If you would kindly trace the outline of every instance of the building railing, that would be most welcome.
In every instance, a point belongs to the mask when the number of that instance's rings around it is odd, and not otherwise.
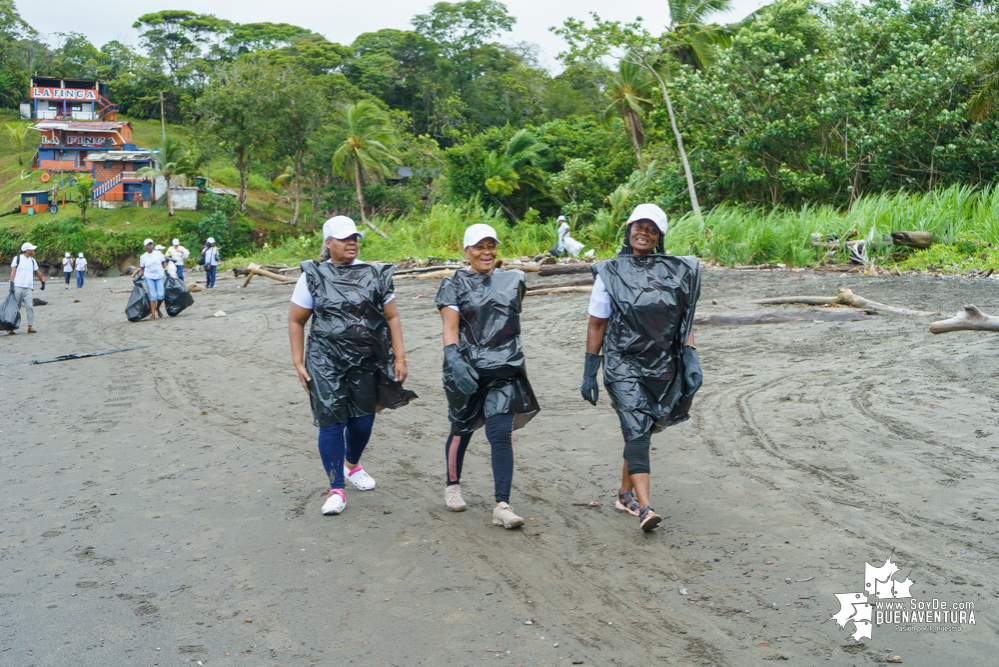
[[[121,176],[122,180],[142,180],[144,176],[135,171],[122,171]]]

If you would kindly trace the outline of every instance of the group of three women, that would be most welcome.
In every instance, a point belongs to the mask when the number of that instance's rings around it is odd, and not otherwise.
[[[700,285],[697,259],[663,254],[667,217],[658,206],[643,203],[629,219],[620,256],[594,264],[582,396],[596,406],[599,391],[595,376],[603,362],[604,383],[619,417],[625,442],[622,480],[614,506],[638,518],[641,530],[648,532],[660,523],[649,498],[649,455],[651,434],[684,420],[702,379],[691,327]],[[374,489],[375,481],[360,463],[378,410],[404,406],[417,395],[403,387],[408,369],[392,279],[393,266],[358,261],[360,233],[351,219],[339,215],[324,224],[325,247],[319,261],[304,261],[288,316],[293,362],[310,401],[319,436],[319,451],[331,485],[322,513],[339,515],[346,507],[345,485],[348,480],[358,490]],[[445,444],[445,506],[453,512],[467,509],[460,486],[463,458],[474,430],[484,426],[490,444],[494,483],[493,524],[513,529],[525,523],[509,505],[514,463],[513,433],[540,411],[527,375],[520,331],[520,314],[526,287],[524,272],[497,268],[498,233],[490,226],[476,223],[465,230],[463,248],[469,266],[443,279],[436,300],[443,324],[443,381],[451,429]],[[312,323],[306,344],[305,327],[311,317]]]

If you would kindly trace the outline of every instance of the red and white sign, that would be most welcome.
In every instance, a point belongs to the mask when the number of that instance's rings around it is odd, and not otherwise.
[[[66,136],[65,145],[68,147],[104,147],[106,139],[110,139],[112,145],[117,145],[113,137],[108,134],[96,134],[76,135],[73,134]],[[42,134],[42,146],[59,146],[60,142],[58,136]]]
[[[35,99],[51,99],[81,101],[97,101],[97,91],[92,89],[69,89],[50,87],[32,87],[31,92],[31,97]]]

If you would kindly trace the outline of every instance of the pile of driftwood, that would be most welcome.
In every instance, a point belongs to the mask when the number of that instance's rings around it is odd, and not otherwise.
[[[233,268],[233,272],[235,276],[246,275],[246,279],[241,287],[246,288],[251,280],[256,274],[280,282],[297,282],[298,278],[287,275],[285,274],[301,271],[299,267],[278,266],[268,265],[266,268],[261,265],[251,262],[245,269],[239,268]]]

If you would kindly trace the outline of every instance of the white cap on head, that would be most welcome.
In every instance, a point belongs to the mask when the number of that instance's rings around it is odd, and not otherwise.
[[[206,242],[206,243],[211,244],[215,243],[215,239],[213,237],[209,237]]]
[[[71,257],[71,255],[68,251],[66,254],[65,252],[65,257],[67,258]]]
[[[172,245],[178,245],[180,244],[179,239],[174,238],[172,242]]]
[[[21,247],[21,251],[23,252],[36,249],[38,247],[28,242],[24,242]]]
[[[84,254],[83,253],[79,253],[78,256],[80,258],[84,258]]]
[[[464,231],[463,248],[474,246],[482,240],[488,238],[496,240],[498,246],[500,244],[497,233],[494,228],[489,225],[480,223],[472,225]]]
[[[645,203],[637,206],[632,213],[627,222],[630,223],[640,220],[650,220],[655,224],[664,236],[668,228],[668,221],[666,213],[657,205],[650,203]]]
[[[143,243],[144,247],[146,245],[153,244],[154,242],[151,238],[147,238]]]
[[[566,221],[566,217],[564,215],[560,215],[557,220],[557,222],[561,222]]]
[[[153,248],[156,250],[163,250],[164,248],[165,247],[161,245],[157,245]]]
[[[330,238],[335,238],[339,240],[344,240],[349,238],[355,234],[363,238],[365,234],[358,230],[356,224],[350,217],[342,216],[336,216],[326,221],[323,226],[323,234],[324,240]]]

